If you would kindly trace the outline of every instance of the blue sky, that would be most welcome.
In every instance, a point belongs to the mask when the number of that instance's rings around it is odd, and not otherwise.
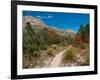
[[[52,26],[57,28],[60,29],[65,30],[70,29],[76,32],[79,30],[80,25],[87,25],[85,24],[89,23],[90,19],[89,21],[89,14],[79,13],[64,13],[58,12],[60,13],[56,12],[58,13],[54,12],[47,12],[33,11],[23,11],[23,16],[31,16],[39,18],[41,20],[46,24],[51,27],[52,27]]]

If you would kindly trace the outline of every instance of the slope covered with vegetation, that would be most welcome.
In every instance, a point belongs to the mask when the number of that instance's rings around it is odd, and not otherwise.
[[[62,61],[60,66],[72,66],[72,65],[76,66],[85,65],[89,65],[89,24],[83,25],[85,26],[81,25],[80,24],[80,28],[76,34],[75,32],[75,34],[71,32],[71,35],[67,33],[66,32],[66,36],[65,37],[65,33],[64,31],[64,35],[60,35],[58,31],[52,28],[49,28],[44,25],[41,25],[39,22],[39,25],[32,25],[33,23],[31,25],[30,21],[26,21],[28,22],[23,27],[23,68],[40,68],[46,66],[44,65],[49,65],[52,60],[55,56],[56,55],[60,52],[67,48],[71,45],[73,47],[64,53]],[[74,37],[70,36],[73,34],[74,34]]]

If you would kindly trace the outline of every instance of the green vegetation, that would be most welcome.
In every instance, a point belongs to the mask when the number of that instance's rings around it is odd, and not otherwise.
[[[85,49],[86,47],[85,43],[81,42],[83,43],[80,43],[79,47],[82,49]]]
[[[76,57],[74,48],[73,48],[69,49],[69,50],[65,52],[64,56],[65,60],[72,61],[74,61]]]
[[[32,56],[37,57],[38,57],[42,54],[38,51],[34,51]]]
[[[23,54],[25,58],[24,59],[24,64],[28,64],[23,67],[29,67],[31,64],[32,62],[32,66],[35,66],[35,63],[37,66],[37,61],[32,59],[35,59],[33,58],[40,60],[41,56],[43,53],[41,53],[41,51],[46,50],[47,50],[47,55],[49,56],[53,56],[53,50],[56,49],[57,46],[55,45],[61,42],[63,38],[64,37],[60,36],[52,30],[45,29],[37,28],[37,26],[33,26],[29,23],[31,22],[27,22],[26,26],[24,27],[23,28]],[[50,48],[49,50],[49,46],[52,46],[51,50]],[[27,57],[25,57],[26,54]]]
[[[89,42],[89,24],[85,25],[87,26],[80,25],[80,28],[75,38],[75,42],[78,44],[82,43],[83,42],[88,44]]]
[[[53,56],[53,49],[51,48],[49,48],[47,52],[49,56]]]
[[[61,42],[63,38],[64,37],[59,36],[58,34],[51,30],[50,31],[43,29],[39,29],[34,26],[30,26],[32,25],[28,22],[26,27],[25,28],[24,30],[23,28],[23,53],[26,54],[31,54],[29,55],[33,54],[31,55],[37,54],[33,52],[41,50],[46,50],[48,46],[52,45],[53,44],[57,44]],[[56,50],[56,47],[55,48]]]
[[[69,45],[66,39],[65,41],[61,42],[61,45],[66,47],[67,46]]]
[[[67,40],[68,44],[69,44],[73,45],[74,43],[74,39],[73,39],[69,37]]]
[[[89,36],[90,38],[89,33],[90,32],[89,29],[90,25],[88,24],[85,25],[80,25],[80,28],[76,35],[75,40],[75,46],[79,48],[80,50],[81,48],[81,51],[80,53],[84,55],[82,55],[83,63],[82,61],[80,65],[89,65]],[[86,51],[82,52],[84,49]]]
[[[63,50],[64,49],[65,49],[70,45],[74,46],[73,47],[65,52],[64,55],[64,60],[68,61],[70,62],[75,61],[76,57],[76,52],[75,47],[76,49],[75,45],[76,46],[80,49],[82,49],[80,50],[86,49],[89,44],[89,24],[85,25],[86,26],[80,25],[80,29],[79,30],[74,38],[71,38],[70,36],[66,38],[65,36],[62,36],[58,34],[53,30],[51,30],[44,28],[40,29],[42,28],[37,28],[37,26],[32,26],[29,21],[24,28],[23,26],[23,52],[24,58],[23,62],[24,62],[23,64],[25,68],[32,67],[34,67],[42,64],[44,58],[45,60],[45,57],[43,56],[53,57],[55,52],[57,53]],[[84,54],[83,58],[84,56],[84,63],[83,61],[82,65],[88,65],[89,63],[89,49],[87,50],[82,54]],[[42,51],[44,52],[41,52]]]
[[[89,65],[90,60],[89,59],[89,50],[88,49],[84,51],[86,52],[82,53],[84,54],[83,59],[84,57],[84,63],[83,61],[82,65]]]

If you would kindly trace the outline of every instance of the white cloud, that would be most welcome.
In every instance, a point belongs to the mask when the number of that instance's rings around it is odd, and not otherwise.
[[[37,16],[35,17],[42,18],[42,16],[41,16]]]
[[[52,15],[48,15],[48,18],[53,18],[53,16]]]
[[[47,15],[49,16],[35,16],[42,19],[49,19],[54,17],[51,15]]]

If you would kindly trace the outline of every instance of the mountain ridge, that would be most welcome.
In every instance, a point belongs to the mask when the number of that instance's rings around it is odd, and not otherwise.
[[[70,37],[69,36],[72,38],[75,37],[76,33],[77,32],[75,32],[70,29],[65,30],[59,29],[53,26],[52,27],[50,26],[49,28],[49,25],[45,24],[43,21],[38,18],[31,16],[23,16],[22,19],[22,26],[25,27],[27,25],[25,24],[29,22],[34,28],[35,25],[35,28],[42,29],[46,28],[46,29],[54,31],[58,34],[62,36]]]

